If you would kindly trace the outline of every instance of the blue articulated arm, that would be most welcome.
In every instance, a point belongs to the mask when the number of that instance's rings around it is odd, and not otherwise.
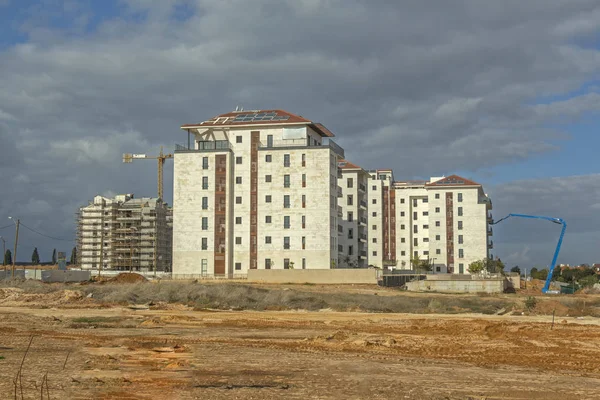
[[[553,257],[545,284],[542,290],[542,293],[546,293],[548,291],[552,277],[554,268],[555,268],[558,257],[567,226],[566,222],[562,219],[558,218],[543,216],[539,216],[520,214],[514,214],[512,213],[507,216],[497,221],[490,223],[494,225],[508,218],[512,217],[516,217],[532,219],[540,219],[547,220],[554,223],[562,225],[561,233]]]

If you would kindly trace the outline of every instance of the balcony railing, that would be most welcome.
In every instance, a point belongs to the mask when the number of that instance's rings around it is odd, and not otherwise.
[[[227,151],[231,149],[232,147],[229,141],[225,140],[218,140],[216,141],[200,141],[196,142],[196,148],[188,148],[187,146],[176,144],[175,148],[175,152],[195,152],[216,151],[220,150]]]
[[[365,192],[366,192],[366,186],[362,184],[359,184],[359,190]]]
[[[340,219],[341,218],[343,217],[343,213],[342,208],[343,207],[339,206],[337,208],[337,215]]]
[[[343,197],[343,195],[342,188],[338,186],[336,190],[337,194],[338,199],[339,198]]]
[[[367,239],[367,235],[363,234],[359,234],[358,236],[361,241],[365,241],[366,243]]]
[[[364,208],[367,208],[367,203],[366,201],[362,201],[361,199],[360,204],[360,206]]]
[[[359,218],[359,220],[360,224],[365,225],[367,224],[367,219],[364,217],[363,217]]]
[[[493,241],[490,241],[488,244],[489,249],[493,249],[494,248],[494,244]]]
[[[315,145],[306,145],[306,139],[283,142],[270,145],[261,143],[259,145],[260,150],[270,149],[293,148],[321,148],[328,147],[335,153],[342,157],[345,157],[344,150],[332,140],[327,138],[323,138],[321,145],[313,146]]]
[[[492,236],[493,235],[493,231],[492,227],[488,227],[488,228],[487,232],[488,236]]]

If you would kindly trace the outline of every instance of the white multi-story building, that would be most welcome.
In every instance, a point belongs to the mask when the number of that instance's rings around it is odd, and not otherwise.
[[[341,160],[338,164],[342,173],[338,183],[341,188],[342,196],[338,198],[338,217],[340,217],[338,224],[339,241],[338,245],[339,259],[339,267],[350,268],[363,268],[368,266],[368,201],[367,186],[370,176],[365,170],[346,160]]]
[[[119,195],[112,199],[97,195],[90,204],[79,209],[77,222],[78,236],[77,240],[79,265],[82,269],[169,271],[171,266],[172,221],[172,210],[167,204],[156,198],[134,198],[132,194]]]
[[[246,273],[250,269],[328,269],[338,265],[338,197],[342,194],[338,183],[338,161],[344,157],[344,150],[330,139],[335,135],[322,125],[281,110],[232,111],[200,123],[181,126],[188,132],[188,145],[176,147],[174,161],[173,275],[232,276]]]
[[[396,228],[394,216],[395,202],[394,200],[395,192],[391,189],[393,181],[393,171],[388,169],[382,169],[369,171],[370,179],[367,184],[369,201],[368,202],[368,234],[369,238],[368,247],[368,264],[379,268],[388,267],[394,267],[396,264]]]

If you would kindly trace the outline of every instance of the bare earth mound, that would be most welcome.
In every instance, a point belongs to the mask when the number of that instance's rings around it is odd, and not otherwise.
[[[108,282],[115,283],[129,284],[134,283],[147,282],[147,279],[143,276],[139,274],[135,273],[120,273],[120,274],[109,280],[111,281]]]

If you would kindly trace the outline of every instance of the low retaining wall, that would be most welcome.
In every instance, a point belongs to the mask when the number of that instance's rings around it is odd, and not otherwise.
[[[12,270],[8,269],[6,271],[4,270],[0,270],[0,280],[8,279],[12,279]],[[14,278],[21,279],[25,279],[25,271],[21,269],[22,270],[19,270],[15,269],[14,274]]]
[[[491,293],[502,293],[504,290],[504,279],[494,279],[476,280],[426,280],[407,282],[406,287],[408,291],[429,292],[454,293],[476,293],[480,292]]]
[[[377,285],[378,281],[378,270],[374,269],[340,269],[318,270],[257,270],[248,270],[247,280],[253,282],[278,283],[303,283],[326,284],[372,284]]]
[[[81,282],[90,280],[91,276],[90,271],[86,271],[68,270],[65,271],[61,270],[47,270],[42,272],[41,276],[43,282],[51,283],[60,282]]]

